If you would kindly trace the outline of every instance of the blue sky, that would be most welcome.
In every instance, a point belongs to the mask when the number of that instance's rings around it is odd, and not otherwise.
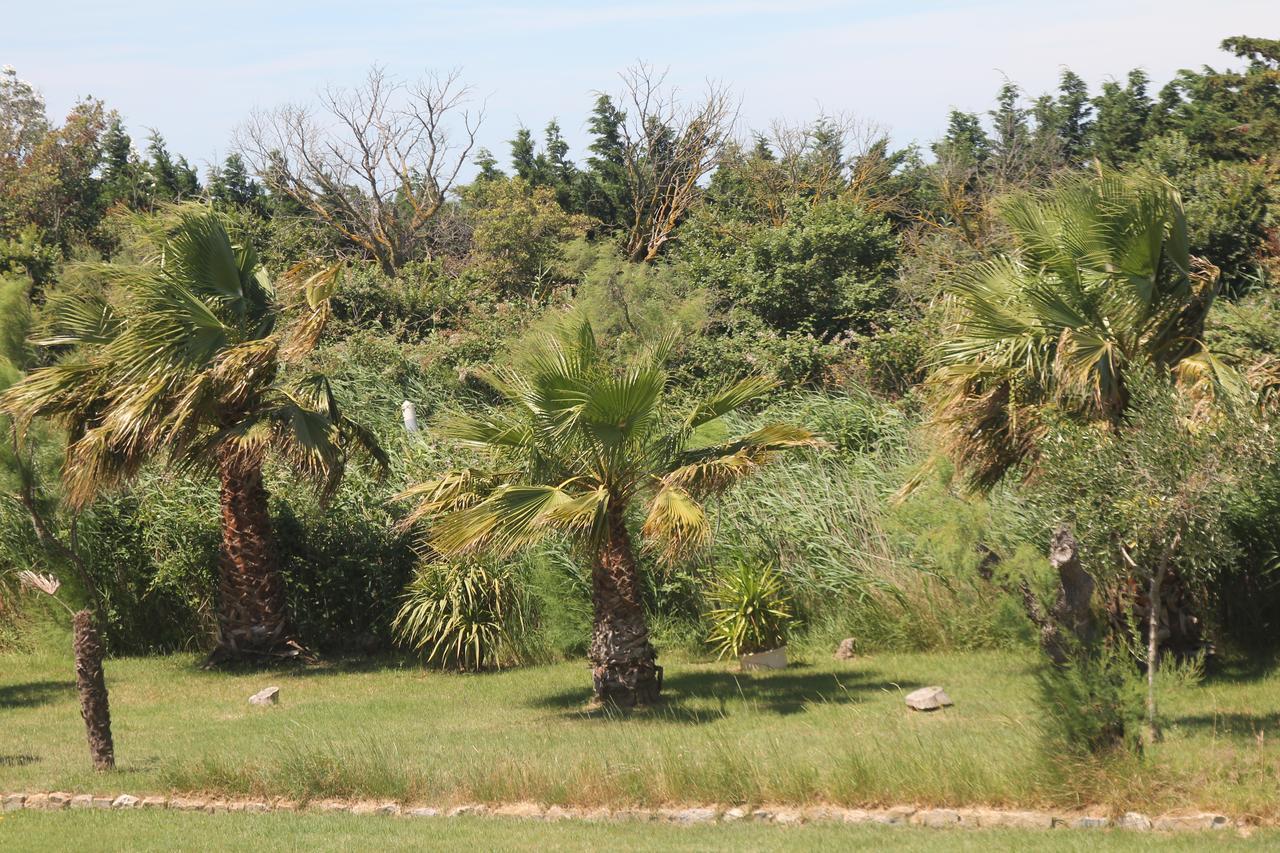
[[[61,113],[79,96],[94,95],[124,115],[137,140],[152,126],[164,133],[172,149],[201,165],[228,152],[234,127],[255,107],[310,100],[324,84],[355,84],[374,61],[402,77],[456,66],[488,108],[480,141],[506,162],[506,141],[521,122],[538,130],[554,115],[580,157],[585,139],[583,124],[596,90],[617,90],[617,72],[638,59],[669,69],[669,80],[686,90],[700,90],[709,77],[729,84],[742,101],[742,129],[766,126],[771,119],[803,120],[823,111],[848,113],[883,125],[899,143],[935,138],[951,107],[985,111],[1006,75],[1033,95],[1053,87],[1061,66],[1068,65],[1094,85],[1141,65],[1160,83],[1181,67],[1229,63],[1216,44],[1233,33],[1280,37],[1280,0],[1205,0],[1040,2],[1032,0],[830,2],[826,0],[651,0],[639,4],[557,0],[541,3],[374,0],[366,3],[286,0],[189,4],[183,2],[11,0],[0,18],[0,64],[12,64],[44,93],[52,112]]]

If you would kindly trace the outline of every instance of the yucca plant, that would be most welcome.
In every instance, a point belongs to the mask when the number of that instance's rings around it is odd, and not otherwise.
[[[385,466],[387,460],[371,433],[341,413],[326,377],[292,370],[317,344],[342,267],[300,264],[274,283],[247,241],[233,240],[222,217],[205,206],[189,205],[169,209],[160,218],[137,220],[146,258],[138,265],[100,264],[85,268],[102,286],[100,295],[81,293],[59,304],[51,334],[37,344],[71,350],[58,363],[32,372],[0,396],[0,410],[12,415],[20,431],[36,417],[48,417],[68,431],[63,477],[67,499],[74,509],[83,507],[101,490],[128,480],[149,460],[161,460],[185,473],[216,473],[220,483],[222,538],[218,600],[218,640],[212,660],[263,655],[296,655],[302,649],[290,626],[269,515],[262,464],[273,455],[326,497],[337,488],[351,451],[360,451]]]
[[[516,658],[511,628],[520,629],[524,622],[517,580],[508,568],[489,568],[477,562],[429,563],[421,567],[407,588],[402,605],[393,623],[393,631],[397,642],[424,653],[427,660],[447,668],[472,671],[511,664]]]
[[[739,561],[716,577],[709,597],[716,606],[707,613],[711,626],[708,641],[720,657],[745,655],[773,650],[785,645],[790,625],[795,617],[790,598],[784,590],[781,577],[772,564],[747,561]]]
[[[664,403],[669,378],[663,368],[669,344],[654,346],[621,370],[611,366],[585,320],[544,339],[518,366],[491,370],[484,377],[508,404],[483,416],[458,416],[442,426],[444,435],[481,454],[482,466],[458,471],[407,489],[401,496],[415,503],[404,523],[431,520],[429,545],[447,559],[483,551],[505,556],[556,533],[570,538],[590,562],[594,616],[590,650],[595,695],[599,701],[625,706],[653,702],[660,695],[661,677],[642,604],[639,571],[627,516],[631,506],[642,506],[644,544],[666,561],[709,543],[713,528],[702,502],[788,450],[821,444],[807,429],[774,423],[728,441],[722,418],[767,393],[774,383],[761,377],[743,380],[706,399],[680,409]]]
[[[1202,342],[1204,321],[1218,290],[1218,270],[1210,264],[1189,254],[1186,222],[1179,193],[1161,177],[1106,173],[1076,176],[1047,191],[1014,195],[1005,201],[1000,211],[1016,245],[1014,252],[973,265],[949,289],[955,329],[937,348],[935,369],[929,381],[934,421],[945,447],[974,485],[989,489],[1011,468],[1033,456],[1041,430],[1040,410],[1049,405],[1086,418],[1117,422],[1129,404],[1128,377],[1133,369],[1153,366],[1207,397],[1239,391],[1241,382]]]

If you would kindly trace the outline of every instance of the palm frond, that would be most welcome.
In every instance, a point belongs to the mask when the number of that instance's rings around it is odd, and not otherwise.
[[[685,420],[685,425],[692,430],[737,410],[749,403],[762,397],[777,387],[777,381],[765,376],[755,376],[746,378],[730,385],[695,405]]]
[[[712,531],[710,521],[703,506],[693,496],[678,485],[664,484],[652,498],[643,528],[643,534],[664,563],[673,563],[682,557],[706,546],[710,542]]]

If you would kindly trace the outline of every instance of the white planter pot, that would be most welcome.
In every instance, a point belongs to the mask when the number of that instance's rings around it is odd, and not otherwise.
[[[740,656],[740,665],[742,670],[783,669],[787,667],[786,645],[769,651],[751,654],[744,654]]]

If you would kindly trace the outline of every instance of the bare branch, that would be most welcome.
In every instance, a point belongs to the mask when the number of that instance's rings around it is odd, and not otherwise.
[[[429,225],[439,212],[472,150],[484,112],[466,110],[471,90],[461,83],[459,73],[431,74],[411,83],[400,82],[375,65],[359,88],[329,88],[320,94],[318,108],[288,105],[269,111],[257,111],[237,130],[236,147],[260,178],[274,191],[286,195],[377,261],[388,274],[394,274],[403,263],[428,254]]]
[[[620,99],[628,116],[620,132],[623,154],[623,165],[632,207],[626,249],[634,261],[654,261],[698,195],[700,180],[714,170],[737,121],[738,105],[725,85],[709,82],[701,100],[687,104],[681,101],[678,90],[666,85],[666,74],[642,62],[621,73],[624,91]]]

